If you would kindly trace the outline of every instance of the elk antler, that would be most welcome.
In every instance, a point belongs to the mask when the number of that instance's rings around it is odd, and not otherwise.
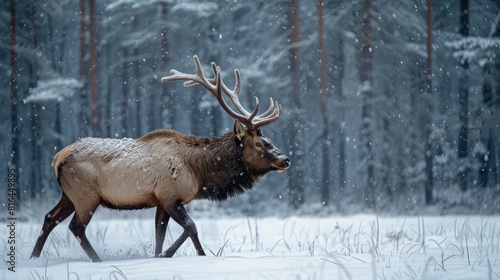
[[[196,84],[200,84],[210,91],[215,97],[224,110],[232,117],[244,124],[249,129],[254,131],[262,127],[278,120],[282,112],[282,106],[270,98],[270,107],[264,113],[257,115],[259,107],[259,99],[255,96],[256,104],[252,112],[249,112],[243,108],[239,100],[240,84],[240,74],[238,69],[234,69],[236,81],[235,89],[229,90],[222,80],[220,67],[213,62],[211,64],[214,76],[213,78],[207,78],[203,71],[198,57],[196,55],[193,57],[196,67],[196,74],[188,74],[173,70],[170,71],[171,76],[161,78],[161,82],[167,82],[179,80],[186,80],[183,86],[188,87]],[[224,92],[230,99],[239,113],[234,111],[223,99],[222,92]]]

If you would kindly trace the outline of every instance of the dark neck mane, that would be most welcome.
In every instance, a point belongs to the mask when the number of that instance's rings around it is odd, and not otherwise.
[[[247,190],[252,188],[255,183],[264,175],[248,170],[243,161],[243,148],[240,144],[237,138],[232,132],[219,138],[210,139],[206,146],[195,150],[191,158],[191,162],[193,162],[193,169],[199,177],[199,191],[197,198],[203,199],[203,198],[215,201],[220,201],[243,193]]]

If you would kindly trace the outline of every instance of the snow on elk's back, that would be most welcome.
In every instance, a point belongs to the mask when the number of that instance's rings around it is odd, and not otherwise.
[[[81,181],[91,178],[95,178],[97,186],[93,186],[105,202],[104,205],[113,208],[139,208],[155,206],[157,196],[169,196],[174,199],[191,199],[196,193],[196,189],[186,187],[195,185],[194,179],[188,177],[189,171],[179,155],[175,147],[155,142],[147,142],[129,138],[118,139],[84,138],[71,145],[73,160],[69,159],[65,164],[63,173],[68,172],[75,172],[70,176],[82,178]],[[170,191],[166,186],[171,185],[175,182],[182,187]]]
[[[117,139],[103,138],[83,138],[75,143],[75,153],[83,156],[90,155],[102,158],[113,156],[115,159],[120,160],[126,159],[132,164],[140,164],[144,159],[144,155],[148,153],[140,152],[145,148],[140,146],[138,142],[134,139],[128,138]]]
[[[151,166],[154,160],[164,156],[175,158],[173,151],[167,147],[160,151],[151,152],[152,146],[131,138],[114,139],[106,138],[84,138],[74,143],[74,154],[80,159],[92,158],[93,160],[98,159],[109,163],[108,167],[121,168],[136,167],[146,172]],[[135,172],[135,168],[131,169]]]

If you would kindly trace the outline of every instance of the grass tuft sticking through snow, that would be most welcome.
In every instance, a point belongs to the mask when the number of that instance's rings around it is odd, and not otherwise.
[[[112,280],[128,280],[128,278],[123,272],[121,269],[114,265],[112,265],[110,266],[117,270],[114,270],[109,273],[109,279]],[[119,276],[123,277],[121,278],[117,277]]]
[[[223,255],[223,251],[225,247],[229,241],[230,240],[226,240],[222,247],[220,247],[216,254],[210,249],[208,250],[216,257],[221,257]]]
[[[44,275],[40,275],[36,270],[30,270],[30,273],[33,280],[50,280],[54,279],[54,276],[49,276],[47,272],[48,264],[48,260],[47,260],[44,267]]]

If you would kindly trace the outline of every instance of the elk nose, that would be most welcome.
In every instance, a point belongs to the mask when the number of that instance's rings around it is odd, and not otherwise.
[[[283,160],[283,164],[285,168],[288,168],[290,165],[290,160],[287,158]]]

